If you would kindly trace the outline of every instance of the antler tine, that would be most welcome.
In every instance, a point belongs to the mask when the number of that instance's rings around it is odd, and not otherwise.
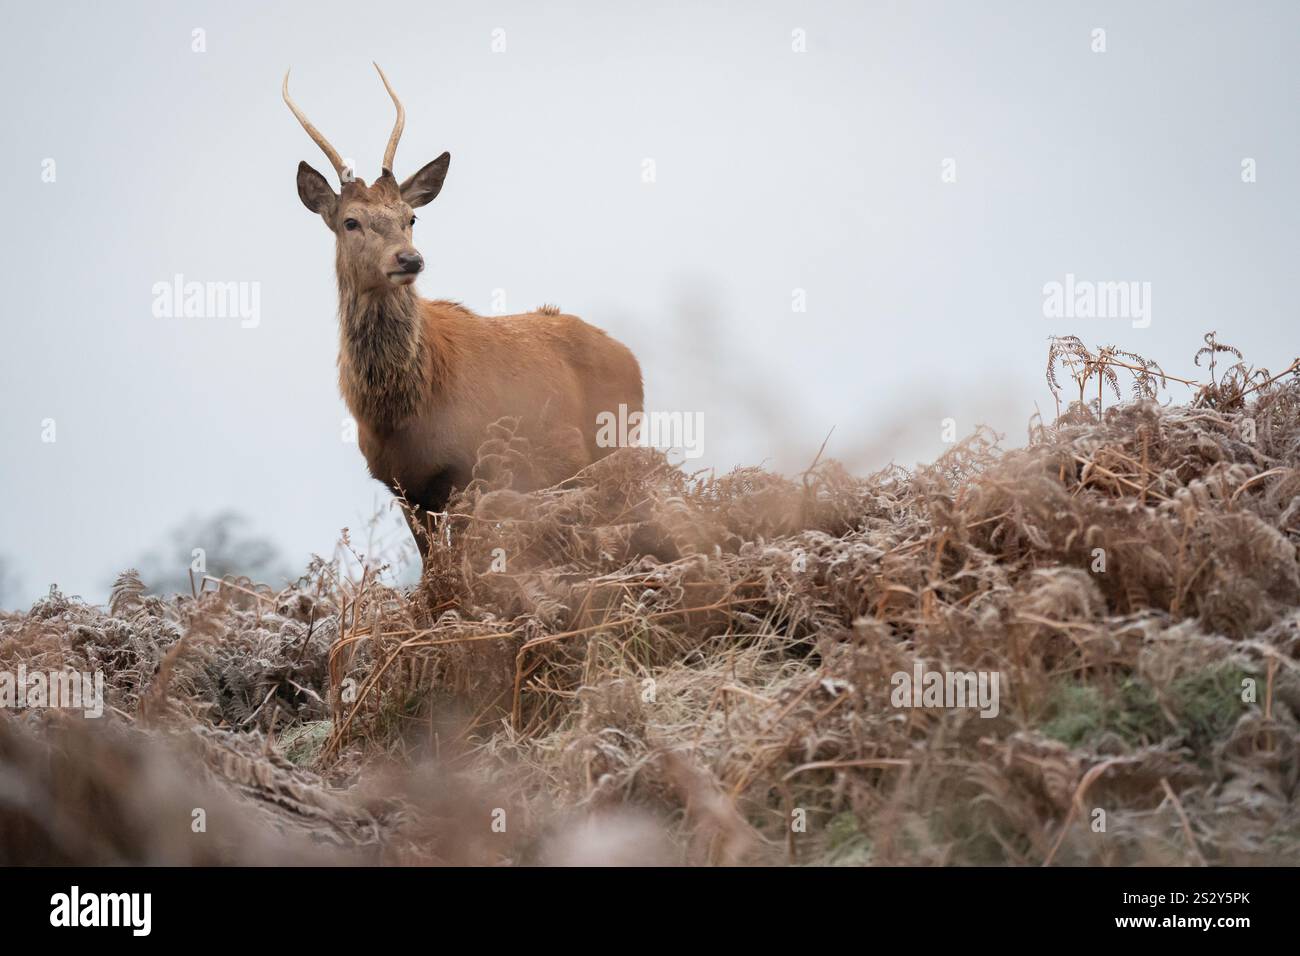
[[[397,146],[404,129],[405,115],[404,107],[389,83],[383,71],[377,63],[373,63],[381,78],[386,90],[395,104],[397,113],[396,120],[385,151],[382,167],[392,173]]]
[[[314,126],[294,103],[290,97],[288,91],[289,71],[286,71],[282,89],[283,99],[310,137],[323,151],[333,166],[340,179],[341,183],[346,182],[346,175],[347,167],[338,153],[323,135]]]

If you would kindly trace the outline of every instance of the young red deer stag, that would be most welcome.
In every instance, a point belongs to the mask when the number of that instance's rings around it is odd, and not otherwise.
[[[445,152],[398,185],[392,169],[405,118],[403,105],[375,64],[398,115],[384,154],[381,176],[371,186],[351,177],[340,155],[289,98],[287,72],[283,87],[284,101],[339,175],[342,190],[336,194],[324,177],[303,161],[296,172],[299,198],[335,233],[340,332],[339,379],[341,392],[358,425],[359,444],[372,476],[425,512],[442,512],[453,490],[467,485],[489,425],[502,417],[518,417],[522,431],[538,437],[546,463],[524,482],[536,488],[558,483],[614,449],[597,447],[597,416],[602,412],[641,411],[643,399],[641,371],[633,353],[599,329],[549,307],[528,314],[487,318],[452,302],[421,299],[412,287],[425,262],[413,243],[414,210],[431,202],[441,190],[451,157]],[[407,515],[422,555],[428,556],[429,536],[408,508]]]

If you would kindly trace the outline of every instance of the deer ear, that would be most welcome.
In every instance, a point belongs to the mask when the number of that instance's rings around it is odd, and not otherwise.
[[[449,152],[445,152],[407,179],[400,187],[401,198],[414,209],[428,204],[439,194],[449,167],[450,157]]]
[[[297,174],[297,188],[300,199],[310,211],[320,214],[328,223],[332,220],[337,204],[338,198],[323,175],[304,162],[300,162]]]

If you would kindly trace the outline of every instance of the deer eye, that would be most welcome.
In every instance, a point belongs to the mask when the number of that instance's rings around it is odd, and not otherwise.
[[[358,229],[360,225],[356,219],[352,218],[347,218],[344,223],[345,227],[348,231],[353,231]]]
[[[409,226],[413,228],[414,225],[416,221],[417,217],[413,216],[412,216],[409,223]]]

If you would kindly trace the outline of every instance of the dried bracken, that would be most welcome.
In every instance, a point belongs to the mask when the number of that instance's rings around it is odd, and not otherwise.
[[[1234,365],[1182,407],[1152,400],[1170,377],[1140,355],[1055,340],[1048,375],[1069,371],[1080,400],[1022,449],[1003,451],[988,431],[977,432],[929,466],[854,477],[829,460],[790,480],[758,469],[690,477],[648,449],[623,449],[559,486],[523,495],[510,479],[538,453],[504,420],[483,449],[473,483],[430,520],[436,544],[421,587],[404,595],[370,567],[350,580],[335,562],[318,561],[294,588],[279,594],[230,578],[166,604],[124,573],[105,612],[53,593],[25,614],[0,618],[0,668],[103,670],[109,706],[103,721],[0,716],[0,858],[11,861],[241,862],[316,854],[338,861],[465,863],[973,864],[1300,863],[1300,757],[1300,387],[1290,369],[1275,377]],[[999,708],[894,706],[896,677],[917,669],[999,675]],[[203,797],[251,809],[210,843],[182,828],[166,842],[137,834],[145,800],[186,817]],[[1085,401],[1092,378],[1120,393],[1115,368],[1133,376],[1134,400],[1106,408]],[[185,784],[139,791],[139,775],[162,773]],[[1239,353],[1207,336],[1208,356]],[[49,750],[76,770],[36,759]]]

